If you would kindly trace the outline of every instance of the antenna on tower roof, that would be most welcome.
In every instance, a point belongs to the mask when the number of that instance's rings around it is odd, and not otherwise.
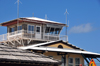
[[[19,15],[19,3],[23,4],[21,2],[21,1],[18,0],[14,3],[16,4],[17,2],[17,31],[18,29],[19,20],[18,22]]]
[[[70,14],[67,12],[67,8],[64,14],[66,14],[66,26],[67,24],[67,14]]]
[[[14,3],[16,4],[17,2],[17,18],[19,18],[19,3],[23,4],[22,3],[22,2],[18,0]]]
[[[70,14],[67,12],[67,8],[64,14],[66,14],[66,32],[65,30],[66,37],[66,41],[68,41],[67,30],[68,25],[67,22],[67,14]],[[68,22],[69,24],[69,21]]]
[[[67,25],[69,28],[69,19],[68,21],[68,25]]]
[[[34,14],[33,12],[33,16],[34,18]]]
[[[45,14],[45,19],[47,19],[47,14]]]

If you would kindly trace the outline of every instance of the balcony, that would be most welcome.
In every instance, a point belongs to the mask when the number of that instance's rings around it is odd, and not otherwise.
[[[67,37],[66,39],[67,36],[62,35],[64,36],[55,35],[57,34],[52,35],[54,34],[51,35],[48,33],[49,34],[45,33],[39,33],[35,31],[19,30],[14,32],[13,32],[1,35],[0,36],[0,42],[7,41],[7,40],[20,39],[29,39],[33,40],[46,41],[52,41],[61,40],[65,40],[66,41]]]

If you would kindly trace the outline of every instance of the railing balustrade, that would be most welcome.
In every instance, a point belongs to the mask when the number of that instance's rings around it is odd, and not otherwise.
[[[35,33],[37,32],[33,31],[21,30],[19,30],[14,32],[13,32],[1,35],[0,36],[0,41],[3,41],[15,38],[28,38],[35,39],[39,39],[37,38],[36,37]],[[52,41],[61,40],[65,40],[66,41],[67,40],[67,36],[62,35],[62,36],[57,35],[59,34],[51,34],[47,33],[49,34],[45,33],[44,32],[43,36],[44,37],[38,40],[48,41]]]
[[[4,35],[0,35],[0,41],[4,41],[7,40],[7,34],[2,34]]]
[[[60,35],[59,37],[60,39],[58,40],[68,41],[68,36],[64,35]]]
[[[59,35],[58,34],[54,34],[44,33],[43,37],[44,35],[44,38],[43,39],[48,41],[52,40],[50,41],[53,41],[59,40]]]

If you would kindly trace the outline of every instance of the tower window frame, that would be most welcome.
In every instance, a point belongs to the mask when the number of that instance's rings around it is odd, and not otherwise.
[[[27,32],[30,33],[34,33],[34,27],[35,29],[34,25],[32,25],[28,24],[27,27]]]

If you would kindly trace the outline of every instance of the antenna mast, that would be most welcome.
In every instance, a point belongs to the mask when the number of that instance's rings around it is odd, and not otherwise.
[[[33,12],[33,16],[34,18],[34,14]]]
[[[47,19],[47,14],[45,14],[45,19]]]
[[[18,31],[19,20],[18,21],[19,15],[19,0],[17,0],[17,4],[18,2],[17,7],[17,29]]]
[[[19,18],[19,0],[17,0],[17,4],[18,2],[17,7],[17,18]]]
[[[17,2],[17,29],[18,31],[18,26],[19,22],[18,17],[19,19],[19,1],[22,5],[22,3],[18,0],[14,3],[16,4]]]
[[[70,14],[67,12],[67,8],[66,11],[64,14],[66,14],[66,32],[65,30],[66,37],[66,41],[68,41],[67,30],[68,25],[67,24],[67,14]]]

